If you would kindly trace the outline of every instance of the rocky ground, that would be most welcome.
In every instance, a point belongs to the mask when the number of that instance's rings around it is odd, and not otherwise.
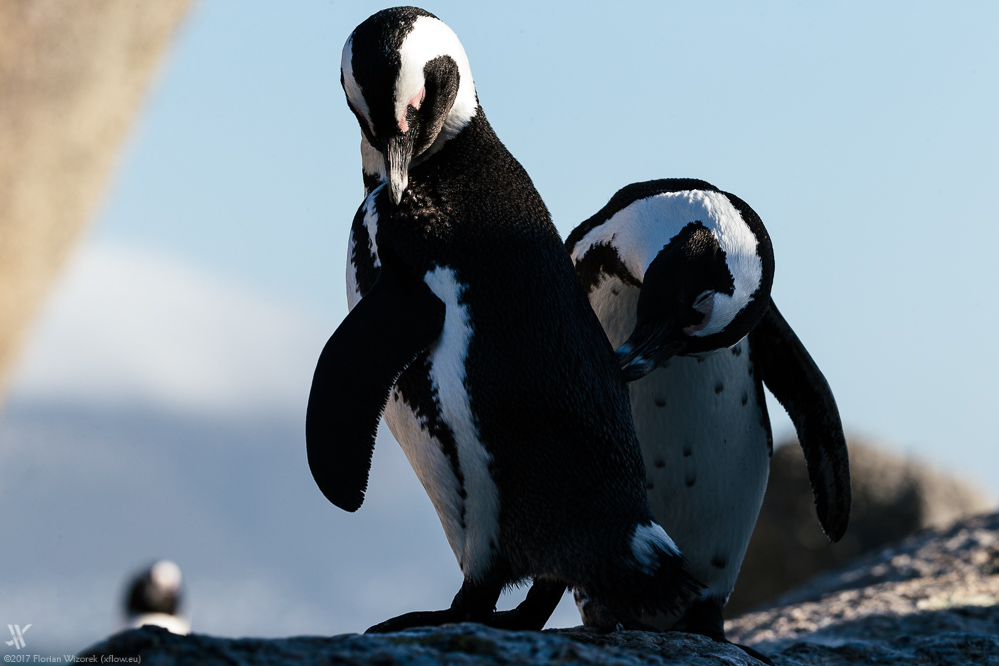
[[[767,654],[779,665],[894,664],[999,664],[999,514],[993,513],[964,520],[950,527],[922,531],[887,549],[863,557],[844,569],[818,577],[781,598],[770,608],[746,614],[726,623],[729,637]],[[252,665],[322,663],[335,664],[602,664],[628,665],[679,664],[758,664],[738,647],[680,633],[650,634],[640,632],[594,633],[581,629],[534,632],[507,632],[466,624],[377,636],[300,637],[276,640],[215,638],[201,635],[177,636],[149,627],[118,634],[83,652],[80,657],[140,658],[145,666],[163,664]]]
[[[938,664],[999,662],[999,513],[964,520],[949,528],[923,531],[890,548],[860,558],[847,568],[818,577],[779,599],[772,607],[740,616],[726,624],[729,637],[774,656],[777,663],[825,664],[858,662]]]

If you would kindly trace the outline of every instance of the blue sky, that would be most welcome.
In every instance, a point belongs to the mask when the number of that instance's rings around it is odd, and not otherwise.
[[[999,492],[999,443],[994,426],[997,373],[994,295],[999,214],[993,199],[999,176],[999,41],[999,3],[870,3],[714,2],[692,3],[477,3],[440,2],[424,6],[454,28],[468,53],[480,101],[498,135],[528,170],[564,236],[629,182],[665,177],[698,177],[743,198],[760,214],[773,239],[776,258],[775,301],[824,371],[837,397],[846,429],[976,478],[994,493]],[[311,369],[324,341],[345,313],[344,278],[347,232],[361,195],[359,131],[339,86],[339,51],[354,26],[383,5],[358,2],[244,3],[202,0],[184,25],[123,153],[107,198],[37,328],[14,384],[6,423],[28,402],[126,412],[133,407],[237,423],[270,414],[287,422],[291,440],[300,437]],[[448,581],[425,593],[408,591],[389,606],[370,605],[352,621],[375,621],[394,612],[445,605],[461,580],[425,497],[421,499],[435,570]],[[406,493],[421,493],[388,437],[380,438],[387,473],[405,476]],[[216,632],[292,631],[307,624],[268,625],[263,610],[258,623],[208,624]],[[414,562],[373,550],[353,558],[407,572]],[[292,551],[254,564],[254,571],[285,571],[296,566]],[[789,434],[789,422],[772,406],[777,437]],[[0,563],[25,574],[33,564],[25,557]],[[371,490],[407,497],[393,482]],[[312,522],[299,528],[310,537],[326,528]],[[325,502],[311,486],[301,501]],[[385,498],[369,517],[388,516]],[[304,442],[295,440],[287,451],[304,455]],[[37,596],[26,582],[19,600]],[[289,608],[299,599],[282,586]],[[73,576],[95,579],[82,567]]]
[[[999,174],[999,49],[994,38],[999,9],[994,3],[622,3],[575,3],[570,12],[560,3],[473,4],[440,2],[429,8],[455,29],[468,51],[481,103],[500,137],[528,169],[563,235],[603,205],[618,188],[633,181],[672,176],[700,177],[745,199],[760,214],[773,237],[776,255],[775,300],[827,374],[849,428],[988,478],[999,469],[990,407],[997,397],[991,288],[997,276],[992,253],[999,239],[992,193]],[[340,49],[351,28],[381,6],[369,3],[299,3],[291,10],[273,3],[208,2],[200,3],[184,28],[122,161],[116,182],[93,230],[94,240],[154,249],[303,308],[334,325],[345,313],[343,275],[347,228],[360,199],[358,130],[337,82]]]

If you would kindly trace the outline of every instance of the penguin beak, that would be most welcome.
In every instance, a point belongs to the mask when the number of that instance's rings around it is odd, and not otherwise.
[[[668,329],[647,325],[637,327],[629,338],[616,352],[625,380],[630,382],[644,377],[655,369],[662,366],[672,357],[683,352],[687,344],[683,338],[668,334]]]
[[[408,185],[408,170],[412,156],[414,136],[413,132],[394,135],[388,139],[384,153],[386,165],[386,172],[388,179],[389,193],[394,204],[398,205]]]

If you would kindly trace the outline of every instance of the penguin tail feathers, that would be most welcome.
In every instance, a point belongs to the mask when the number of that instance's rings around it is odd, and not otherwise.
[[[673,541],[659,524],[651,522],[636,526],[631,539],[630,552],[623,565],[603,578],[599,587],[584,586],[585,595],[605,607],[626,626],[641,616],[654,616],[658,613],[678,617],[695,601],[704,586],[692,577],[688,570],[686,561]]]
[[[703,585],[690,575],[685,559],[673,541],[661,526],[654,522],[636,526],[631,545],[637,571],[650,579],[635,588],[635,606],[632,610],[640,611],[644,615],[683,613],[703,589]]]

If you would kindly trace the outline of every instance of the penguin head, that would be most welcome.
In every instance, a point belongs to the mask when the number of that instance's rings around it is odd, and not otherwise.
[[[643,377],[675,355],[699,355],[734,345],[747,335],[763,316],[768,301],[769,287],[763,295],[762,260],[730,263],[716,233],[697,220],[687,224],[667,243],[646,268],[638,300],[635,329],[617,352],[626,379],[630,381]],[[737,281],[741,283],[741,293],[737,294]]]
[[[574,230],[567,241],[584,282],[591,290],[607,275],[613,275],[628,285],[639,288],[635,327],[617,352],[626,380],[640,379],[675,355],[699,355],[732,346],[748,334],[760,321],[768,308],[774,269],[772,245],[763,223],[751,208],[735,196],[720,191],[706,182],[687,179],[668,179],[632,184],[620,190],[602,210]]]
[[[173,562],[168,560],[162,560],[155,563],[135,577],[128,588],[125,601],[126,612],[130,617],[154,613],[169,615],[177,614],[180,604],[182,576],[180,568]]]
[[[365,159],[365,172],[382,172],[387,181],[392,201],[398,205],[408,184],[408,169],[433,154],[467,125],[477,112],[478,104],[467,56],[455,33],[435,16],[416,7],[398,7],[380,11],[367,19],[354,30],[344,46],[341,62],[341,81],[349,106],[359,121],[363,137],[372,150]],[[367,162],[379,158],[384,164],[380,168]]]

